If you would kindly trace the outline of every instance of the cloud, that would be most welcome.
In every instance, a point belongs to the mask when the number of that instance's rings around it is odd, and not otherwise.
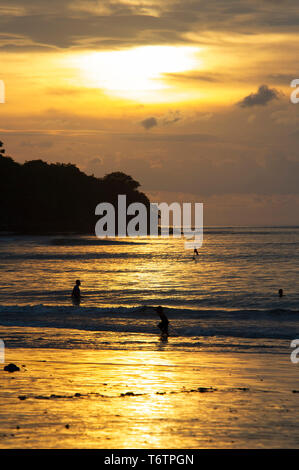
[[[90,175],[92,174],[98,176],[103,176],[103,170],[104,158],[100,157],[96,157],[94,158],[89,160],[81,166],[83,167],[83,171]]]
[[[192,143],[213,143],[223,141],[216,136],[211,134],[192,133],[182,134],[158,134],[153,134],[129,134],[123,135],[123,138],[127,140],[139,141],[140,142],[146,141],[151,142],[165,142],[169,143],[173,142]]]
[[[165,73],[164,76],[167,80],[171,80],[179,82],[194,82],[196,83],[201,81],[206,82],[222,82],[225,76],[211,72],[209,73],[204,73],[196,71],[191,71],[193,72],[175,73]]]
[[[182,120],[183,118],[179,110],[175,111],[171,111],[163,117],[161,121],[163,125],[170,125]]]
[[[54,0],[50,2],[45,0],[1,0],[0,32],[14,36],[9,45],[6,41],[0,41],[4,50],[19,49],[23,42],[24,49],[31,50],[34,46],[38,48],[86,48],[129,47],[148,44],[182,44],[190,41],[187,36],[190,33],[199,34],[198,42],[202,42],[207,31],[213,33],[210,38],[211,42],[219,41],[219,34],[224,32],[252,36],[259,33],[297,33],[299,22],[298,0],[286,0],[283,5],[281,1],[242,0],[242,4],[236,0],[213,0],[213,2],[200,2],[196,0],[185,0],[183,4],[175,0],[165,0],[161,2],[154,0],[137,1],[133,0],[74,0]],[[204,75],[198,79],[210,81],[211,77]]]
[[[142,186],[148,191],[156,191],[160,190],[178,192],[185,192],[205,196],[231,194],[249,194],[254,193],[262,196],[275,194],[286,195],[299,194],[298,178],[299,174],[299,161],[295,161],[282,154],[278,155],[267,155],[264,165],[252,156],[247,159],[238,158],[230,161],[216,161],[205,156],[193,158],[189,155],[179,160],[175,159],[169,155],[161,160],[159,168],[152,166],[149,161],[133,159],[126,159],[126,170],[142,182]]]
[[[211,112],[207,112],[209,113],[201,113],[197,114],[196,119],[198,121],[208,121],[215,115]]]
[[[245,108],[254,106],[258,105],[263,106],[267,105],[270,101],[274,100],[279,98],[279,93],[275,88],[271,89],[266,85],[261,85],[256,93],[252,93],[246,97],[238,103],[239,106]]]
[[[61,96],[71,95],[75,95],[85,93],[87,92],[86,89],[78,87],[47,87],[45,91],[46,91],[47,94]]]
[[[170,111],[158,119],[154,117],[147,118],[142,121],[141,120],[141,124],[144,128],[144,129],[148,130],[158,125],[167,126],[174,124],[182,120],[183,118],[182,113],[178,110],[174,111]]]
[[[278,83],[282,85],[289,86],[290,83],[292,79],[296,77],[297,73],[294,71],[295,72],[285,73],[273,73],[268,75],[267,77],[270,81],[274,83]]]
[[[146,119],[142,121],[141,120],[141,124],[144,128],[144,129],[148,130],[158,125],[157,119],[155,117],[151,117]]]
[[[53,147],[53,142],[51,141],[46,141],[48,140],[35,142],[31,141],[26,141],[28,140],[20,142],[20,144],[24,147],[36,147],[45,148],[49,148]]]

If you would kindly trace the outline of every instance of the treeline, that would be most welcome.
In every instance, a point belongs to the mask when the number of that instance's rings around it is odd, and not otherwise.
[[[117,210],[117,202],[119,193],[126,195],[128,205],[134,202],[140,202],[149,207],[150,203],[146,195],[138,190],[140,184],[131,177],[121,172],[115,172],[107,175],[102,178],[87,175],[78,169],[75,165],[62,163],[50,164],[41,160],[27,161],[23,164],[15,162],[11,157],[3,156],[4,152],[0,152],[0,184],[1,188],[0,207],[0,232],[6,231],[18,233],[34,233],[73,232],[94,234],[95,225],[99,217],[95,215],[95,207],[101,202],[111,202]],[[3,147],[2,141],[0,147]]]

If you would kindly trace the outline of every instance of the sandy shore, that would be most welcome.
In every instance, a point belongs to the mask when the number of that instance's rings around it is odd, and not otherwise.
[[[0,394],[0,448],[77,448],[134,449],[267,448],[299,448],[299,394],[298,365],[292,364],[289,355],[255,354],[216,354],[200,352],[194,353],[163,351],[109,351],[34,349],[6,349],[5,363],[0,366],[1,387]],[[3,365],[13,362],[21,368],[19,372],[10,373],[3,370]]]

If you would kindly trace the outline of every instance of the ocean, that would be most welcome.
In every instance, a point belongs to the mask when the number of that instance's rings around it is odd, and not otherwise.
[[[184,238],[143,238],[115,240],[101,240],[91,236],[71,235],[20,236],[10,235],[0,237],[0,332],[7,348],[45,348],[113,350],[155,350],[159,348],[174,351],[203,351],[258,353],[290,353],[290,342],[299,337],[298,277],[299,271],[299,227],[205,227],[202,247],[194,260],[193,251],[184,249]],[[157,324],[159,319],[152,307],[162,305],[170,322],[168,339],[162,342]],[[82,301],[79,306],[72,303],[71,292],[77,278],[81,280]],[[282,287],[285,296],[279,298],[278,291]]]

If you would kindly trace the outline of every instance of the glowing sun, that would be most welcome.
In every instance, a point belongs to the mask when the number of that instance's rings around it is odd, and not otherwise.
[[[145,46],[126,50],[95,52],[78,56],[74,59],[76,65],[79,69],[85,85],[103,89],[106,93],[121,97],[138,101],[168,101],[177,97],[178,90],[175,91],[167,82],[167,74],[184,72],[198,68],[200,61],[198,57],[199,48],[191,47],[159,46]]]

